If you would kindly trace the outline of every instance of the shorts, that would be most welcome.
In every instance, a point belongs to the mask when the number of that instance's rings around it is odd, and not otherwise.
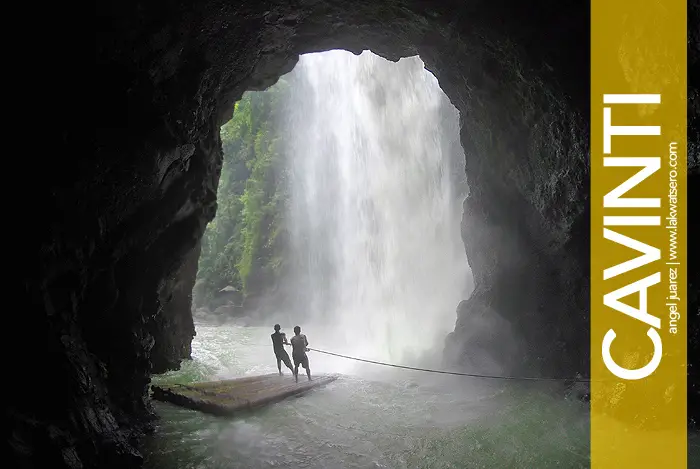
[[[279,364],[280,360],[282,362],[289,368],[293,368],[288,354],[285,350],[281,350],[279,351],[275,351],[275,354]]]
[[[298,367],[300,364],[303,368],[308,370],[309,366],[308,358],[306,354],[298,356],[294,355],[293,354],[293,358],[295,367]]]

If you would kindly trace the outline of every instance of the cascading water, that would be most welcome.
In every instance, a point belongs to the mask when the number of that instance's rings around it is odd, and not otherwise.
[[[311,326],[324,324],[324,336],[331,335],[334,349],[373,358],[402,361],[441,345],[446,334],[454,327],[456,305],[470,293],[471,277],[460,234],[462,202],[465,196],[464,157],[459,141],[458,111],[450,104],[434,77],[416,56],[392,63],[367,51],[358,56],[342,50],[303,56],[289,78],[292,85],[285,142],[291,195],[288,219],[292,252],[288,281],[294,298],[289,304],[291,320]]]

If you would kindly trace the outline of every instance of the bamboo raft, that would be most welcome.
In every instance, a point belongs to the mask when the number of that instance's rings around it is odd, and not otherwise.
[[[151,386],[153,399],[178,405],[187,408],[221,416],[231,416],[237,413],[257,408],[277,402],[291,396],[298,395],[336,380],[339,376],[331,375],[314,376],[311,382],[300,373],[298,384],[290,375],[281,376],[273,374],[218,381],[197,383],[186,385],[177,384],[175,385]]]

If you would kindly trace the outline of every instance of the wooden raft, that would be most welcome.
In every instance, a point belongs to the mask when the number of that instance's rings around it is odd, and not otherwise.
[[[288,397],[303,393],[336,380],[339,376],[329,375],[314,376],[311,382],[300,373],[299,383],[295,383],[294,378],[289,375],[280,376],[276,374],[272,374],[219,381],[196,383],[185,385],[151,385],[153,399],[172,403],[183,407],[221,416],[230,416],[240,412],[256,408],[280,401]]]

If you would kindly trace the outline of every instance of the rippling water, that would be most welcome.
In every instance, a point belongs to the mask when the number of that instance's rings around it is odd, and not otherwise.
[[[564,400],[545,386],[477,382],[473,379],[424,374],[355,363],[310,352],[311,370],[315,373],[337,371],[343,373],[341,379],[325,387],[237,418],[219,418],[161,403],[155,403],[160,419],[156,432],[148,438],[145,447],[148,468],[266,468],[283,467],[306,468],[513,468],[589,467],[588,408],[581,402]],[[154,382],[189,382],[275,372],[276,364],[269,342],[271,330],[227,325],[218,326],[199,324],[193,346],[193,360],[184,362],[181,370],[157,377]],[[312,329],[306,330],[313,347],[332,349],[332,344],[314,341],[323,334]]]

